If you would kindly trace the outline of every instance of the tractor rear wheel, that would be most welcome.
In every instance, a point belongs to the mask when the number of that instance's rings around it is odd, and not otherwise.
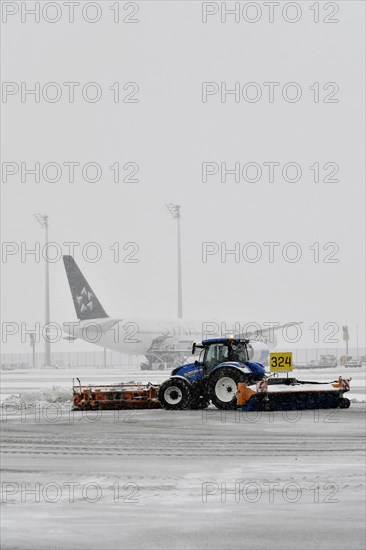
[[[243,382],[248,384],[248,378],[246,374],[235,368],[225,367],[213,372],[208,383],[208,394],[212,402],[218,409],[226,410],[237,409],[237,401],[238,383]]]
[[[158,398],[160,403],[163,408],[171,410],[179,410],[187,407],[190,401],[191,396],[190,385],[183,379],[177,378],[173,378],[167,380],[161,384],[158,393]]]

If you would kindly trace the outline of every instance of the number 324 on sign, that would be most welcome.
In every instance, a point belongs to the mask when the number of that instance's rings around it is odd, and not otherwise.
[[[292,356],[292,352],[278,352],[274,353],[270,353],[270,372],[291,372],[293,369]]]

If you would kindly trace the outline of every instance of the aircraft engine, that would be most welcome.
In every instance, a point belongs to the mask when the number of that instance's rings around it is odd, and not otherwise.
[[[263,362],[268,360],[270,351],[268,345],[261,341],[252,341],[248,343],[249,361],[264,363]]]

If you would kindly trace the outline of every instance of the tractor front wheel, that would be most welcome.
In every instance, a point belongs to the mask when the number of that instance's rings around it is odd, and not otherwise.
[[[163,408],[171,410],[179,410],[187,407],[189,403],[191,396],[190,385],[183,379],[177,378],[173,378],[165,381],[160,387],[158,393],[158,398],[160,403]]]
[[[210,377],[208,384],[208,394],[212,402],[218,409],[226,410],[237,409],[237,401],[238,383],[243,382],[248,384],[248,379],[245,373],[243,373],[238,369],[227,367],[229,368],[221,368],[216,371],[214,371]]]

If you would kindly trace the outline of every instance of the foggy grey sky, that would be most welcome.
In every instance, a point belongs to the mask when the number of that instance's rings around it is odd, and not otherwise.
[[[360,344],[364,327],[364,105],[364,3],[340,1],[339,24],[314,24],[305,1],[302,19],[293,25],[281,20],[222,24],[218,15],[202,23],[200,2],[139,2],[138,24],[115,24],[106,8],[100,22],[91,25],[77,17],[75,23],[22,23],[16,16],[3,25],[2,80],[18,82],[98,82],[104,91],[100,102],[86,103],[77,90],[75,104],[63,98],[57,103],[21,101],[18,93],[2,104],[3,132],[2,162],[32,163],[99,162],[104,172],[100,182],[90,183],[77,176],[73,184],[65,176],[58,183],[21,181],[19,174],[2,183],[2,240],[32,247],[36,241],[43,242],[43,232],[32,216],[37,210],[50,215],[50,240],[60,244],[71,241],[83,244],[94,241],[102,246],[103,256],[96,264],[83,260],[79,246],[74,257],[109,315],[119,316],[175,317],[176,313],[176,225],[163,205],[172,201],[182,205],[183,287],[184,317],[205,320],[275,321],[334,322],[360,328]],[[3,262],[2,321],[42,321],[44,313],[44,265],[30,257],[23,264],[19,253]],[[304,177],[297,183],[264,180],[256,183],[219,182],[219,176],[201,182],[201,163],[291,162],[300,163]],[[229,89],[234,83],[263,82],[299,82],[304,94],[297,104],[279,100],[235,103],[231,96],[222,104],[218,93],[202,103],[201,82],[225,82]],[[262,243],[280,241],[274,262],[269,264],[264,247],[261,261],[236,263],[231,255],[224,264],[216,254],[203,263],[201,257],[202,242],[226,242],[228,248],[250,242]],[[51,265],[51,318],[57,322],[76,319],[62,261]],[[118,241],[139,243],[138,263],[115,263],[108,247]],[[139,83],[138,103],[114,103],[109,86],[118,81]],[[139,164],[138,183],[114,183],[109,168],[114,162]],[[313,182],[309,165],[331,162],[339,164],[338,183]],[[339,84],[338,103],[314,103],[311,84],[333,82]],[[315,263],[309,245],[333,242],[339,245],[338,263]],[[280,252],[284,244],[295,241],[302,247],[302,259],[295,264],[284,261]],[[3,351],[11,351],[16,344],[10,340]]]

